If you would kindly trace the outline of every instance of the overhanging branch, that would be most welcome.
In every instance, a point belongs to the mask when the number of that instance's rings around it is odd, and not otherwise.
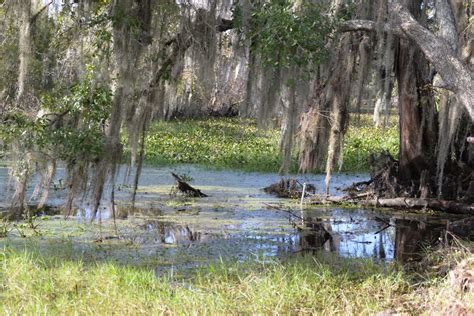
[[[186,31],[182,31],[169,40],[165,42],[163,48],[158,52],[158,56],[166,56],[158,70],[154,72],[154,74],[148,85],[148,89],[153,90],[164,76],[164,75],[173,65],[178,57],[179,53],[182,53],[190,47],[192,43],[192,38],[190,32]],[[219,23],[216,26],[216,31],[220,33],[234,28],[233,21],[234,20],[230,20],[222,18],[218,18]]]
[[[474,85],[472,73],[467,66],[457,55],[450,45],[427,29],[414,19],[405,7],[398,3],[392,3],[391,8],[393,13],[393,17],[391,21],[382,25],[381,28],[383,32],[391,32],[400,38],[407,38],[416,44],[424,54],[426,59],[431,63],[442,78],[445,88],[455,93],[460,104],[462,104],[469,114],[472,120],[474,120]],[[350,20],[343,23],[338,29],[342,32],[353,32],[357,31],[374,32],[380,27],[376,22],[368,20]]]
[[[406,36],[416,44],[424,54],[426,59],[432,64],[442,78],[445,84],[455,93],[459,103],[462,104],[474,122],[474,83],[472,73],[466,64],[460,59],[452,48],[446,41],[432,33],[432,32],[424,27],[417,21],[413,17],[407,9],[397,1],[391,5],[394,14],[395,24],[398,27],[406,34]]]
[[[222,18],[219,20],[220,22],[216,27],[216,28],[218,32],[224,32],[226,31],[234,28],[233,21],[234,20],[230,20]]]
[[[373,32],[377,31],[378,26],[376,22],[369,20],[350,20],[341,24],[338,31],[345,32],[353,32],[360,31]],[[396,35],[400,37],[404,37],[406,35],[400,30],[387,23],[382,25],[382,31],[387,32],[391,32]]]

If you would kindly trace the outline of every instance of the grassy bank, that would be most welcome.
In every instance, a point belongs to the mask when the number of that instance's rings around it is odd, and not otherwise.
[[[377,265],[368,260],[351,260],[332,257],[302,257],[283,263],[279,262],[218,264],[197,271],[184,279],[176,279],[171,276],[156,277],[152,269],[141,269],[110,263],[90,263],[63,260],[52,257],[44,258],[39,254],[4,249],[0,256],[0,314],[97,314],[101,315],[120,314],[235,314],[239,313],[246,314],[369,314],[386,310],[409,313],[441,311],[456,302],[464,309],[474,311],[474,297],[472,292],[462,295],[450,288],[444,277],[422,276],[413,281],[414,275],[402,271],[396,266]]]
[[[146,141],[146,163],[151,164],[163,164],[192,163],[215,168],[229,168],[253,171],[274,172],[279,170],[281,163],[279,152],[280,131],[275,129],[265,130],[257,129],[255,120],[234,118],[217,119],[209,118],[183,121],[159,122],[153,125]],[[367,158],[371,153],[383,150],[388,150],[395,156],[398,151],[398,131],[393,121],[390,127],[386,129],[376,128],[372,125],[370,116],[364,115],[359,122],[354,120],[348,131],[345,141],[343,157],[344,162],[343,171],[363,171],[368,170]],[[291,167],[293,171],[297,171],[297,161],[296,156]]]

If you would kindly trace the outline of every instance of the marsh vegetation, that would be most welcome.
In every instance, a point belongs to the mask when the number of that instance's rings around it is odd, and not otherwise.
[[[259,129],[254,119],[228,118],[203,118],[199,119],[175,120],[157,123],[151,126],[150,133],[145,142],[146,153],[145,162],[152,165],[185,163],[196,164],[212,168],[223,168],[238,169],[247,171],[278,172],[282,163],[282,157],[279,150],[280,130],[275,128]],[[394,156],[398,156],[399,144],[398,129],[393,116],[390,121],[390,125],[385,127],[373,127],[372,116],[365,114],[360,120],[351,122],[344,142],[341,171],[352,172],[369,172],[369,156],[385,150]],[[296,173],[298,169],[298,162],[296,153],[292,156],[290,172]]]

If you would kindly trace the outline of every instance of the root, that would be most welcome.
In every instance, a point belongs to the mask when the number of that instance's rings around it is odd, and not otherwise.
[[[282,179],[277,183],[273,184],[263,189],[266,193],[275,195],[281,198],[297,198],[301,197],[303,190],[303,185],[298,180],[294,179]],[[306,184],[305,193],[312,193],[314,194],[316,190],[314,185],[310,184]]]

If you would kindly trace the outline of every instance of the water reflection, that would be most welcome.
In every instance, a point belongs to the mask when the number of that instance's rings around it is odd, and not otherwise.
[[[385,215],[369,210],[357,210],[337,209],[331,210],[308,212],[304,214],[304,220],[299,220],[294,229],[287,231],[278,232],[274,230],[260,233],[248,230],[249,223],[245,223],[240,227],[236,225],[229,225],[234,229],[224,232],[218,232],[207,226],[199,226],[184,223],[169,222],[158,219],[150,219],[141,227],[142,233],[137,234],[135,243],[161,245],[189,246],[193,244],[207,244],[214,248],[216,255],[224,257],[228,255],[240,258],[247,258],[255,253],[265,256],[285,256],[309,252],[323,251],[334,252],[343,257],[368,257],[378,261],[388,261],[397,260],[403,262],[421,259],[427,247],[432,246],[440,242],[440,237],[444,236],[447,220],[440,218],[405,218],[400,215]]]
[[[187,225],[183,226],[170,223],[163,222],[156,220],[150,220],[143,227],[146,231],[154,233],[158,235],[161,242],[167,244],[180,244],[190,242],[201,241],[205,239],[202,237],[202,233],[198,231],[194,231]]]
[[[331,233],[331,224],[328,222],[324,222],[319,219],[306,218],[304,221],[304,228],[299,228],[300,232],[298,235],[299,237],[299,245],[302,250],[319,250],[324,249],[328,251],[335,251],[334,239]]]
[[[329,251],[336,252],[344,257],[370,257],[381,260],[393,260],[395,257],[395,250],[394,237],[395,233],[393,225],[388,226],[390,219],[383,220],[363,210],[354,211],[338,209],[333,211],[324,219],[311,217],[311,212],[305,216],[305,229],[298,234],[299,246],[301,251],[316,249],[322,249]]]
[[[446,218],[369,209],[319,208],[307,209],[301,214],[304,220],[298,219],[295,228],[288,221],[288,213],[267,207],[269,203],[278,204],[283,201],[266,194],[259,189],[280,180],[279,174],[248,173],[229,171],[216,171],[189,166],[176,166],[159,168],[145,168],[142,173],[135,209],[130,206],[130,188],[126,186],[118,187],[115,193],[116,203],[112,209],[111,201],[102,201],[98,216],[102,223],[113,218],[113,210],[118,223],[120,239],[112,242],[126,242],[118,248],[122,254],[144,258],[159,259],[178,267],[203,264],[223,258],[241,260],[264,257],[289,256],[306,252],[323,251],[334,252],[344,257],[368,257],[382,261],[399,260],[404,262],[419,259],[426,247],[438,243],[445,227],[462,236],[470,234],[474,237],[474,219],[454,224],[448,222],[450,216]],[[169,172],[191,174],[196,181],[192,184],[208,193],[210,197],[199,199],[180,199],[169,197],[169,191],[174,182]],[[0,210],[7,207],[10,194],[6,169],[0,167]],[[357,176],[340,174],[334,176],[334,187],[344,187],[355,181]],[[86,205],[76,205],[81,211],[74,216],[78,221],[90,221],[92,209],[85,199]],[[324,188],[324,175],[306,175],[298,178],[303,182],[316,184],[319,189]],[[65,191],[51,191],[51,205],[64,205]],[[56,181],[64,176],[64,170],[58,170]],[[107,187],[104,196],[110,196],[110,187]],[[286,203],[282,203],[280,208],[285,208]],[[128,245],[133,245],[132,253]]]
[[[425,251],[427,247],[432,246],[440,242],[443,237],[443,233],[446,227],[446,223],[438,222],[440,223],[401,219],[396,219],[396,228],[395,249],[396,259],[402,262],[406,262],[412,260],[418,260],[422,258],[422,255]]]
[[[295,251],[313,251],[317,249],[336,252],[343,257],[369,257],[379,260],[390,261],[395,259],[401,262],[421,259],[427,248],[437,245],[443,240],[449,220],[441,218],[405,218],[400,215],[392,215],[381,218],[379,213],[372,212],[368,210],[359,210],[355,211],[339,209],[333,211],[325,218],[313,217],[309,211],[305,216],[304,227],[295,236],[297,246]]]

